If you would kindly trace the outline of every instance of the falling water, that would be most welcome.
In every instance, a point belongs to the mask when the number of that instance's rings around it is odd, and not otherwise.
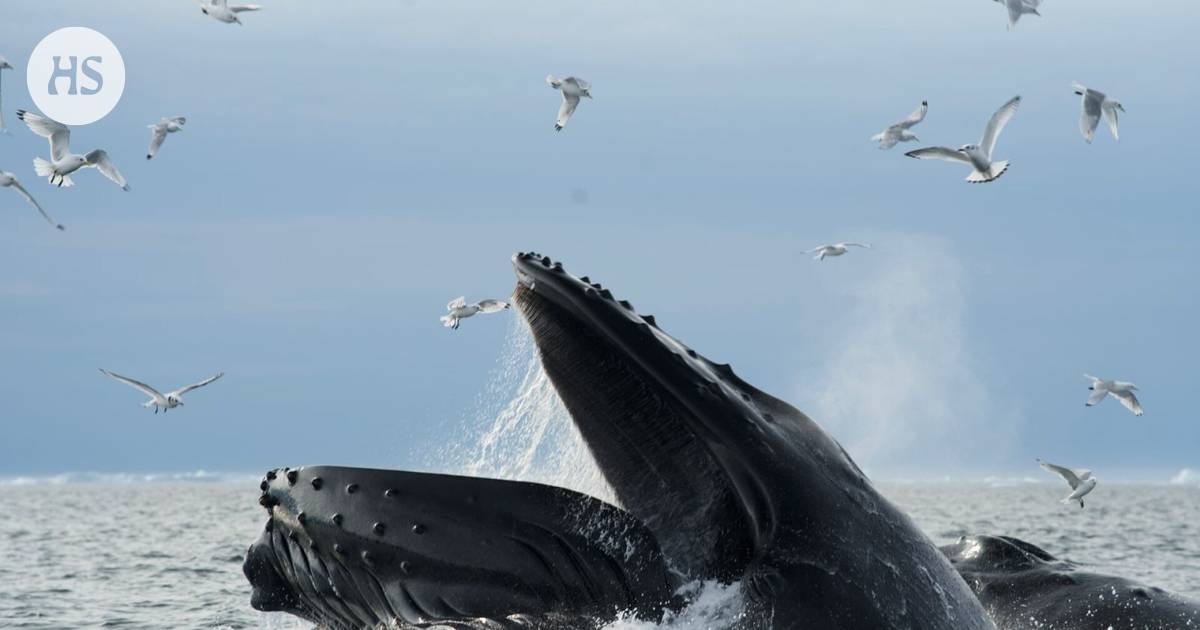
[[[443,451],[440,467],[451,473],[472,476],[537,482],[571,489],[619,506],[615,494],[603,476],[541,365],[532,336],[522,318],[514,318],[500,356],[484,391],[478,398],[469,414],[460,439]]]

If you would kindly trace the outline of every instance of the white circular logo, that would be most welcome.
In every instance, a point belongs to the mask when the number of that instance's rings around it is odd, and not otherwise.
[[[55,31],[41,40],[30,56],[26,77],[30,96],[42,114],[65,125],[86,125],[100,120],[113,110],[121,98],[125,85],[125,68],[121,54],[111,40],[97,31],[84,27],[67,27]]]

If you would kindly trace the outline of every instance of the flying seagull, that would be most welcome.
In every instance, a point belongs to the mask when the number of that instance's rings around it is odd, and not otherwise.
[[[94,167],[109,179],[121,186],[123,190],[129,190],[126,180],[111,161],[106,151],[99,148],[84,155],[70,153],[70,130],[67,126],[40,115],[23,110],[17,110],[18,118],[25,122],[34,133],[49,139],[51,151],[51,162],[39,157],[34,159],[34,166],[37,176],[48,177],[51,184],[61,187],[74,186],[73,180],[68,176],[83,167]]]
[[[929,147],[907,152],[907,156],[919,159],[938,159],[963,163],[971,166],[973,171],[965,180],[971,183],[980,183],[994,181],[1008,169],[1009,161],[993,161],[992,157],[997,139],[1004,127],[1012,117],[1021,102],[1021,96],[1016,96],[1003,105],[989,120],[978,145],[971,144],[965,145],[956,150],[944,147]]]
[[[1070,469],[1037,459],[1038,463],[1043,469],[1061,476],[1070,486],[1072,492],[1060,501],[1065,504],[1078,501],[1082,510],[1084,506],[1083,497],[1090,493],[1097,485],[1097,480],[1092,475],[1092,471],[1087,469]]]
[[[463,297],[458,297],[447,304],[448,315],[441,316],[440,320],[446,328],[458,329],[461,319],[471,317],[478,313],[495,313],[510,308],[509,304],[503,301],[491,299],[483,300],[477,303],[468,305]]]
[[[1079,83],[1074,83],[1073,87],[1076,94],[1082,96],[1082,111],[1080,121],[1080,129],[1086,142],[1092,143],[1102,112],[1108,124],[1114,139],[1119,141],[1118,128],[1118,110],[1122,113],[1126,112],[1120,102],[1110,98],[1101,92],[1087,88]]]
[[[203,13],[223,23],[232,23],[243,24],[237,14],[242,12],[253,11],[258,11],[262,9],[261,5],[253,4],[228,4],[228,0],[198,0]]]
[[[157,123],[148,126],[152,131],[152,139],[146,157],[148,161],[155,156],[165,140],[168,133],[174,133],[182,130],[182,126],[187,122],[185,117],[180,116],[171,118],[163,118]]]
[[[153,406],[157,415],[160,406],[164,413],[170,409],[184,404],[180,398],[183,394],[204,386],[222,377],[224,373],[222,372],[197,383],[179,388],[164,395],[148,385],[138,381],[101,369],[102,373],[116,380],[131,386],[152,397],[141,406],[148,408]]]
[[[1144,412],[1134,393],[1138,388],[1134,383],[1101,379],[1085,373],[1085,377],[1093,382],[1089,388],[1092,392],[1089,396],[1085,406],[1093,406],[1099,403],[1106,395],[1110,395],[1116,399],[1136,416],[1142,416]]]
[[[47,221],[59,230],[65,230],[65,227],[54,220],[48,214],[23,186],[20,184],[15,175],[9,172],[0,171],[0,188],[12,188],[23,197],[31,205],[38,210]]]
[[[9,63],[7,59],[0,55],[0,84],[2,84],[2,80],[3,70],[8,69],[13,69],[13,66]],[[10,134],[4,122],[2,100],[0,98],[0,134]]]
[[[590,82],[574,77],[567,77],[560,80],[549,74],[546,79],[547,83],[553,88],[561,91],[563,100],[559,110],[555,124],[555,130],[561,131],[574,112],[580,101],[580,97],[592,98],[590,91]]]
[[[1042,17],[1038,10],[1042,0],[996,0],[994,1],[1005,5],[1008,13],[1008,30],[1014,29],[1018,20],[1023,15],[1030,14]]]
[[[907,118],[889,126],[883,131],[870,138],[871,141],[879,142],[879,149],[884,150],[892,148],[899,142],[919,141],[919,138],[908,130],[923,120],[927,114],[928,108],[928,101],[922,101],[921,105],[911,114]]]
[[[856,242],[842,242],[838,243],[819,246],[804,253],[815,254],[814,260],[821,261],[828,257],[833,257],[840,256],[847,253],[849,247],[853,247],[870,248],[870,245]]]

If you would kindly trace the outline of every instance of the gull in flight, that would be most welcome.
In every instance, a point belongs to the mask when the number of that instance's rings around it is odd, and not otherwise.
[[[242,12],[253,11],[258,11],[262,9],[261,5],[253,4],[228,4],[228,0],[198,0],[203,13],[223,23],[232,23],[243,24],[237,14]]]
[[[812,254],[816,254],[813,260],[822,261],[827,257],[833,257],[840,256],[847,253],[849,247],[870,248],[870,245],[856,242],[842,242],[834,244],[822,245],[804,253]]]
[[[927,114],[928,108],[927,101],[922,101],[921,105],[911,114],[907,118],[889,126],[883,131],[871,137],[870,140],[878,142],[881,150],[890,149],[899,142],[919,141],[919,138],[908,130],[923,120]]]
[[[447,304],[448,315],[441,316],[440,320],[446,328],[458,329],[461,319],[467,318],[479,313],[485,314],[499,312],[509,308],[509,304],[503,301],[491,299],[483,300],[477,303],[468,305],[463,297],[458,297]]]
[[[561,131],[574,112],[578,105],[581,97],[592,98],[590,91],[590,82],[574,77],[567,77],[560,80],[551,75],[547,75],[546,82],[553,88],[561,91],[563,100],[559,110],[555,124],[555,130]]]
[[[8,69],[13,69],[13,66],[9,63],[7,59],[0,55],[0,83],[2,83],[3,70]],[[2,100],[0,100],[0,134],[10,134],[4,122],[3,113]]]
[[[54,220],[48,214],[30,194],[19,182],[14,174],[0,170],[0,188],[12,188],[23,197],[31,205],[38,210],[47,221],[59,230],[65,230],[65,227]]]
[[[1008,30],[1012,30],[1022,15],[1030,14],[1042,17],[1038,10],[1042,0],[996,0],[994,1],[1006,5],[1009,20],[1008,25]]]
[[[163,118],[157,123],[148,126],[152,131],[152,137],[146,158],[148,160],[152,159],[157,153],[169,133],[174,133],[182,130],[182,126],[187,122],[185,117],[180,116],[171,118]]]
[[[1080,129],[1086,142],[1092,143],[1102,112],[1115,140],[1119,140],[1118,129],[1118,110],[1122,113],[1126,112],[1120,102],[1110,98],[1101,92],[1087,88],[1076,82],[1073,86],[1075,94],[1082,96],[1082,112],[1080,120]]]
[[[1128,382],[1108,380],[1101,379],[1085,373],[1085,377],[1093,382],[1089,388],[1092,392],[1089,396],[1085,406],[1093,406],[1099,403],[1106,395],[1110,395],[1118,400],[1124,406],[1137,416],[1142,416],[1144,412],[1134,393],[1138,388],[1135,384]]]
[[[1007,170],[1009,161],[993,161],[992,156],[998,136],[1016,111],[1021,101],[1021,96],[1016,96],[1003,105],[988,121],[979,144],[964,145],[957,150],[944,147],[929,147],[907,152],[907,156],[919,159],[938,159],[966,164],[972,167],[972,172],[965,180],[971,183],[983,183],[995,180]]]
[[[1084,506],[1083,497],[1090,493],[1097,486],[1097,480],[1092,475],[1092,471],[1087,469],[1070,469],[1037,459],[1039,465],[1047,471],[1058,474],[1069,484],[1072,491],[1068,496],[1063,498],[1060,502],[1065,504],[1078,501],[1082,510]]]
[[[150,400],[142,404],[143,407],[149,408],[153,406],[157,415],[160,407],[163,409],[164,413],[170,409],[184,404],[180,398],[184,394],[213,382],[223,376],[222,372],[197,383],[180,388],[164,394],[141,382],[101,369],[102,373],[116,380],[131,386],[152,397]]]
[[[34,159],[34,166],[37,176],[48,177],[50,184],[62,187],[69,187],[75,185],[69,175],[84,167],[96,168],[109,179],[121,186],[123,190],[129,190],[126,180],[111,161],[106,151],[99,148],[84,155],[70,153],[70,130],[67,126],[40,115],[23,110],[17,110],[18,118],[25,122],[34,133],[49,139],[52,160],[46,160],[39,157]]]

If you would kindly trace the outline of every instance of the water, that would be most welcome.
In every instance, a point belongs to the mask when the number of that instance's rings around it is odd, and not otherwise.
[[[250,588],[240,572],[244,550],[258,535],[266,516],[258,504],[257,478],[228,479],[201,473],[176,476],[71,476],[0,480],[0,628],[306,628],[310,626],[288,615],[259,613],[249,607]],[[1146,486],[1104,484],[1090,496],[1086,511],[1059,504],[1061,483],[1010,482],[881,483],[880,490],[906,510],[935,541],[942,545],[969,533],[1009,534],[1028,540],[1059,556],[1086,562],[1091,569],[1136,579],[1200,599],[1200,486]],[[430,470],[550,483],[612,500],[612,489],[604,482],[536,361],[529,336],[515,327],[489,384],[464,422],[463,441],[445,447]],[[696,603],[659,626],[680,630],[698,630],[724,627],[741,612],[740,589],[711,583],[689,585]],[[621,618],[606,630],[653,630],[656,624]]]

